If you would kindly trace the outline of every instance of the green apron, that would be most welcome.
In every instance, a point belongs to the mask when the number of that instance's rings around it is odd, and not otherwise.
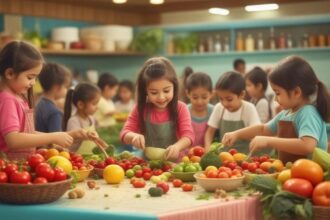
[[[83,140],[80,145],[77,151],[77,153],[84,155],[93,154],[92,150],[96,145],[93,141],[87,140]],[[81,127],[88,132],[96,132],[95,126],[91,120],[90,122],[90,126],[85,127],[84,128],[82,123],[79,119]]]
[[[176,143],[177,139],[176,134],[176,130],[174,126],[174,122],[172,121],[165,122],[161,123],[151,123],[150,114],[150,110],[148,106],[147,108],[147,120],[145,120],[146,130],[145,139],[146,143],[146,147],[153,147],[162,148],[166,149],[167,147]]]
[[[240,119],[239,121],[235,121],[227,120],[223,119],[224,112],[226,111],[224,107],[223,111],[222,111],[219,123],[219,133],[220,139],[221,141],[225,133],[235,131],[245,127],[244,122],[242,119],[243,108],[243,104],[242,107]],[[249,151],[249,142],[247,141],[238,140],[232,147],[229,147],[235,149],[239,152],[247,154]]]

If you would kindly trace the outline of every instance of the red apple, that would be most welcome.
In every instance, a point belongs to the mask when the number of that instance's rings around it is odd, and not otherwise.
[[[83,43],[79,41],[74,41],[76,42],[71,42],[70,44],[70,48],[73,49],[83,49],[84,48],[84,44]]]

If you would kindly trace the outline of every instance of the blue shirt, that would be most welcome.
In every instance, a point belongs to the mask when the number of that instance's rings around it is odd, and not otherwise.
[[[36,129],[37,131],[49,133],[50,132],[55,132],[62,131],[62,122],[63,114],[52,101],[43,97],[42,97],[36,107],[35,112],[35,123]]]
[[[213,110],[214,106],[212,104],[208,104],[207,109],[208,112],[206,116],[202,118],[193,116],[191,115],[192,122],[193,121],[197,123],[209,122],[208,121],[210,116]],[[192,109],[192,105],[190,104],[187,105],[190,113],[191,113]]]
[[[322,149],[326,151],[328,146],[327,139],[326,125],[319,114],[316,108],[312,105],[305,105],[296,112],[292,113],[289,113],[289,110],[283,110],[270,121],[265,125],[271,130],[273,134],[276,134],[278,129],[277,125],[279,120],[292,121],[295,127],[296,133],[299,138],[307,136],[314,138],[317,142],[317,147]]]

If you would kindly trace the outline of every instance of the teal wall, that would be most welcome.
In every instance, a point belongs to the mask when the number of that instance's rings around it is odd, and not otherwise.
[[[1,13],[0,16],[0,32],[4,31],[4,17]]]

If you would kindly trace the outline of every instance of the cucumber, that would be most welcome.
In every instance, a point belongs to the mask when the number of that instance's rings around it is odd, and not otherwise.
[[[159,197],[163,195],[163,189],[159,187],[153,187],[149,188],[148,192],[151,197]]]

